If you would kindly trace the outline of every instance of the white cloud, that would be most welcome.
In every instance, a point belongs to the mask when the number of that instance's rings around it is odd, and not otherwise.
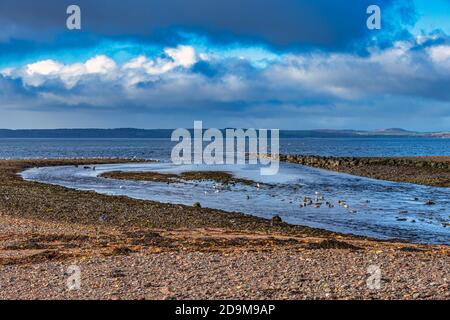
[[[26,74],[31,76],[36,74],[41,75],[47,76],[56,74],[60,72],[63,67],[63,65],[53,60],[43,60],[45,61],[40,61],[26,66],[25,69]]]
[[[440,46],[436,46],[429,48],[429,53],[432,59],[437,63],[445,62],[450,60],[450,46],[448,45],[438,45]]]
[[[116,63],[111,59],[103,55],[100,55],[88,60],[84,65],[86,70],[87,75],[88,74],[108,74],[114,71],[117,67]]]
[[[167,48],[164,50],[166,57],[162,58],[158,58],[155,60],[151,60],[144,56],[140,56],[130,61],[123,66],[124,70],[131,69],[140,69],[144,70],[147,74],[152,75],[157,75],[165,73],[170,71],[178,67],[189,68],[197,62],[196,53],[193,47],[181,45],[175,48]]]
[[[125,81],[125,85],[129,87],[141,82],[151,81],[163,74],[171,71],[179,67],[187,69],[194,65],[197,61],[195,49],[193,47],[180,45],[175,48],[167,48],[164,50],[166,57],[156,59],[152,60],[142,55],[135,58],[124,64],[122,68],[122,77]]]
[[[417,50],[409,43],[399,43],[393,48],[382,50],[373,50],[369,56],[358,56],[340,53],[330,54],[325,53],[293,54],[280,55],[278,59],[263,68],[253,68],[251,61],[245,60],[236,64],[236,59],[217,56],[207,62],[212,64],[211,68],[221,68],[214,76],[193,72],[191,67],[204,56],[188,46],[179,46],[175,48],[165,48],[164,56],[153,59],[140,55],[119,66],[111,59],[103,55],[94,57],[84,62],[65,65],[53,60],[44,60],[14,69],[4,69],[1,73],[4,77],[21,79],[25,85],[47,93],[41,98],[62,106],[69,96],[73,95],[68,105],[78,104],[98,106],[157,106],[174,107],[237,103],[248,106],[257,106],[274,104],[304,107],[313,104],[357,103],[377,100],[392,96],[446,101],[450,101],[450,74],[441,70],[450,64],[448,46],[437,46],[424,50]],[[62,92],[55,86],[44,86],[47,81],[59,81],[69,90],[83,83],[75,93],[66,91]]]
[[[21,68],[8,68],[1,71],[1,74],[13,78],[21,78],[26,86],[38,87],[43,85],[49,80],[59,80],[69,89],[73,88],[85,75],[102,75],[106,80],[111,80],[115,78],[115,71],[117,67],[116,63],[111,59],[103,55],[99,55],[88,60],[84,63],[78,63],[65,65],[54,60],[44,60],[29,64]]]
[[[193,47],[181,45],[175,48],[169,48],[165,49],[165,53],[173,60],[173,65],[176,66],[182,66],[186,68],[188,68],[194,64],[196,63],[196,55],[195,50]]]
[[[64,84],[66,88],[70,89],[77,85],[80,80],[89,75],[95,75],[99,76],[101,80],[110,81],[119,78],[124,79],[124,85],[128,86],[132,86],[140,82],[150,81],[155,79],[154,77],[171,71],[179,67],[188,69],[197,62],[195,48],[181,45],[175,48],[167,48],[164,50],[166,57],[156,59],[152,60],[144,56],[139,56],[129,61],[119,68],[115,62],[110,58],[104,55],[99,55],[92,58],[83,63],[77,63],[65,65],[54,60],[44,60],[29,64],[21,68],[8,68],[1,71],[2,76],[22,79],[25,85],[35,87],[42,86],[46,81],[58,79]]]

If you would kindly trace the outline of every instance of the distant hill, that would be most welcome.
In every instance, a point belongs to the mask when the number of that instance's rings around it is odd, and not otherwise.
[[[120,128],[116,129],[41,129],[19,130],[0,129],[0,138],[76,138],[80,139],[85,138],[100,138],[98,139],[107,138],[166,138],[170,137],[173,130],[167,129],[151,129],[151,130],[127,128]]]
[[[0,138],[59,138],[80,139],[95,138],[99,139],[116,138],[170,138],[173,129],[144,129],[122,128],[116,129],[41,129],[19,130],[0,129]],[[398,128],[392,128],[388,129],[382,129],[370,131],[352,130],[333,130],[329,129],[309,130],[280,130],[280,137],[282,138],[353,138],[376,137],[420,137],[443,138],[450,138],[450,132],[428,132],[428,133],[409,131]]]
[[[382,133],[399,134],[403,134],[414,133],[412,132],[404,129],[398,128],[389,128],[387,129],[378,129],[373,132],[377,132]]]

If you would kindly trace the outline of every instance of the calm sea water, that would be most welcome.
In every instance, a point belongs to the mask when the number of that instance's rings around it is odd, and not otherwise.
[[[175,143],[167,139],[0,139],[0,159],[42,158],[107,157],[159,159],[169,159],[171,150]],[[409,156],[450,155],[450,139],[398,138],[338,138],[334,139],[322,138],[306,138],[302,139],[281,139],[280,144],[281,153],[322,155],[329,156]]]

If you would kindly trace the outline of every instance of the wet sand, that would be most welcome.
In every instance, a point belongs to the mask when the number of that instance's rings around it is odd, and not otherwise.
[[[208,180],[227,185],[233,185],[238,183],[248,185],[253,185],[257,183],[251,180],[234,177],[231,173],[227,172],[211,171],[195,171],[183,172],[179,174],[152,172],[133,172],[114,171],[110,172],[105,172],[99,176],[106,178],[125,180],[147,181],[171,183],[176,183],[184,181],[199,181],[199,182]]]
[[[170,299],[216,298],[253,299],[350,299],[380,298],[397,299],[436,298],[449,299],[450,259],[450,246],[435,246],[379,241],[299,226],[295,226],[235,213],[226,213],[222,211],[102,195],[22,180],[17,174],[27,168],[36,166],[124,162],[124,160],[78,160],[0,161],[0,269],[0,299],[48,299],[52,298],[75,299],[91,298],[110,299]],[[66,285],[68,265],[79,265],[82,272],[81,290],[69,291]],[[380,289],[368,289],[366,282],[370,275],[366,269],[372,265],[380,266],[382,274]]]

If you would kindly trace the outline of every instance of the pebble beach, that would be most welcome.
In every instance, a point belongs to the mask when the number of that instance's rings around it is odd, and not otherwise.
[[[61,165],[80,165],[123,161],[124,160],[87,159],[83,160],[40,160],[0,161],[0,269],[0,299],[449,299],[450,249],[448,245],[424,245],[390,241],[382,241],[289,224],[274,220],[192,206],[175,205],[100,194],[22,180],[18,173],[30,167]],[[67,267],[77,265],[81,271],[81,287],[77,290],[70,290],[67,285],[68,278]],[[381,272],[379,287],[374,289],[369,286],[371,266],[377,266]]]

